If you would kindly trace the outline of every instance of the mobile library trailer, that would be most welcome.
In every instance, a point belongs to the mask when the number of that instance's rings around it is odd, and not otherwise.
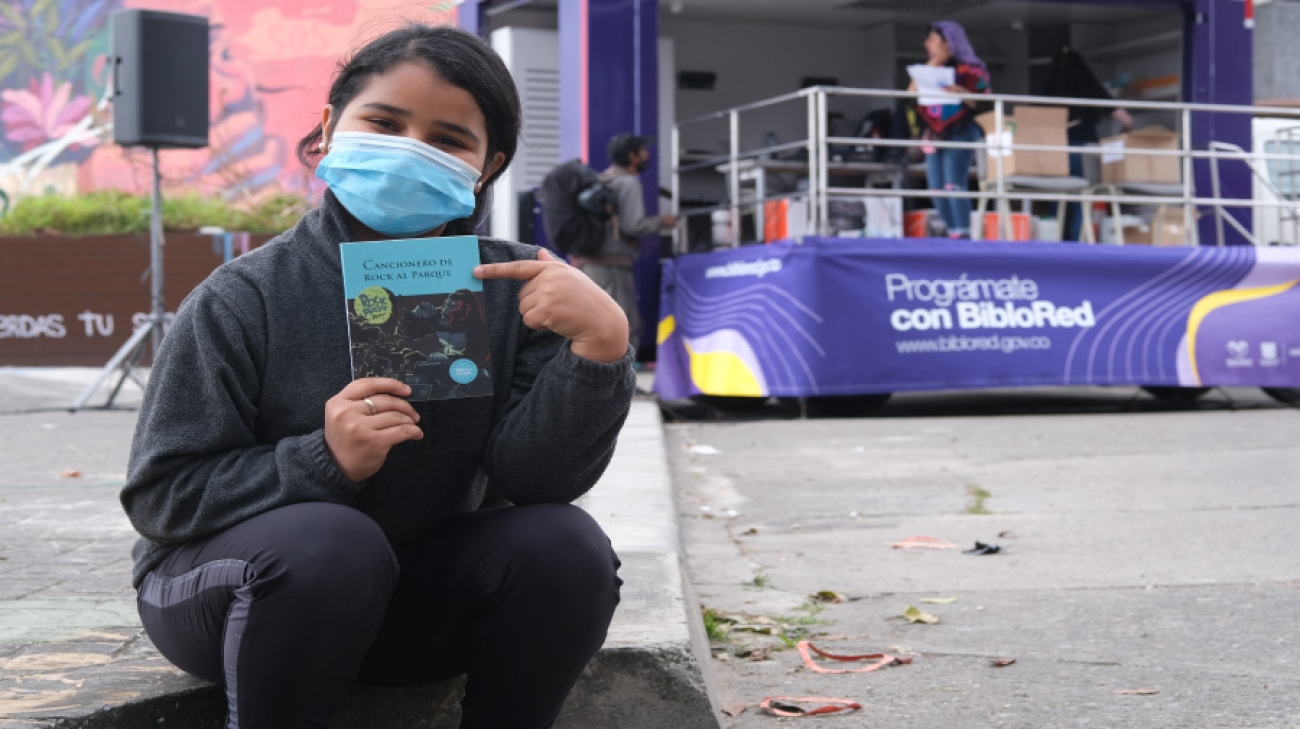
[[[664,395],[835,397],[913,389],[1049,384],[1130,384],[1183,387],[1252,383],[1282,392],[1300,384],[1300,348],[1291,285],[1300,275],[1293,249],[1251,247],[1253,213],[1266,204],[1285,209],[1291,198],[1252,141],[1252,7],[1234,0],[988,1],[807,0],[799,3],[720,0],[520,0],[461,4],[461,22],[490,36],[520,81],[525,104],[525,144],[506,189],[524,194],[556,161],[578,156],[603,167],[605,139],[624,130],[659,138],[657,167],[642,176],[651,210],[661,181],[672,188],[667,204],[685,215],[670,252],[647,244],[638,273],[643,319],[659,326],[641,337],[658,345],[657,389]],[[997,108],[991,122],[993,148],[979,141],[978,191],[942,193],[917,190],[918,166],[880,162],[874,151],[890,142],[858,139],[862,120],[880,108],[893,108],[931,20],[959,20],[991,68]],[[1016,179],[1015,156],[1066,154],[1061,144],[1043,144],[1014,133],[1017,110],[1067,105],[1038,97],[1055,52],[1066,45],[1085,57],[1141,127],[1164,126],[1172,143],[1152,146],[1125,139],[1083,155],[1107,170],[1147,158],[1176,176],[1153,186],[1107,174],[1064,189],[1058,181]],[[843,199],[878,212],[910,199],[966,194],[992,211],[988,238],[1017,239],[1010,200],[1041,207],[1076,200],[1107,211],[1108,239],[1128,246],[894,239],[890,225],[843,225]],[[530,219],[526,197],[508,196],[494,213],[493,232],[516,237]],[[1176,246],[1144,246],[1154,222]],[[1281,194],[1262,203],[1256,192],[1261,176]],[[1285,109],[1272,109],[1272,118],[1294,117]]]

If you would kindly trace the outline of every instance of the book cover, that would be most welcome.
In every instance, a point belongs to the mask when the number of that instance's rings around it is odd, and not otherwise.
[[[471,274],[480,261],[478,241],[473,235],[452,237],[340,243],[353,378],[386,377],[405,381],[413,390],[408,400],[415,401],[491,395],[490,354],[482,283]]]

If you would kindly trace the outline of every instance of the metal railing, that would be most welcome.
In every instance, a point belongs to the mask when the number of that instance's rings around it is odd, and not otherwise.
[[[1124,149],[1123,155],[1180,158],[1180,181],[1155,195],[1134,189],[1129,183],[1104,183],[1093,179],[1083,191],[1066,192],[1014,187],[1017,177],[1006,174],[1005,155],[1016,152],[1052,152],[1103,157],[1114,152],[1103,146],[1070,146],[1005,143],[1005,135],[999,135],[997,153],[987,155],[988,167],[980,190],[907,189],[900,184],[905,166],[890,162],[852,164],[831,161],[831,147],[970,149],[977,154],[990,149],[991,141],[964,142],[831,136],[828,125],[831,98],[918,99],[921,94],[891,90],[815,87],[679,122],[672,128],[672,200],[679,222],[674,232],[674,252],[686,253],[686,218],[727,210],[730,230],[727,246],[741,245],[741,211],[752,207],[758,243],[764,238],[766,203],[782,200],[807,202],[806,233],[829,236],[831,198],[963,198],[995,202],[1002,239],[1010,239],[1010,201],[1123,205],[1180,206],[1188,244],[1196,241],[1197,219],[1203,209],[1216,216],[1217,245],[1225,244],[1225,222],[1252,243],[1258,242],[1229,212],[1229,208],[1278,208],[1280,220],[1298,222],[1289,244],[1300,243],[1300,197],[1272,180],[1266,163],[1277,161],[1296,177],[1289,185],[1300,190],[1300,155],[1251,152],[1216,141],[1196,150],[1192,134],[1193,114],[1201,113],[1295,118],[1300,125],[1300,109],[1126,100],[1081,99],[997,94],[951,94],[953,102],[973,101],[992,106],[994,131],[1007,131],[1008,106],[1085,107],[1171,113],[1177,117],[1178,149]],[[802,102],[807,119],[807,138],[795,142],[747,150],[741,144],[741,115]],[[719,204],[684,209],[682,205],[683,174],[710,168],[727,176],[727,199]],[[683,129],[721,121],[727,124],[728,153],[687,159],[683,155]],[[1245,163],[1253,177],[1262,180],[1273,199],[1223,198],[1219,166],[1221,162]],[[808,180],[807,188],[768,194],[765,183],[769,168],[787,171]],[[1213,192],[1207,197],[1195,189],[1195,161],[1210,161]],[[832,187],[832,171],[860,172],[867,179],[864,187]],[[756,181],[754,194],[742,197],[742,181]],[[778,154],[802,150],[802,159],[778,159]],[[890,187],[872,187],[873,179],[893,178]],[[1286,151],[1297,151],[1288,139]]]

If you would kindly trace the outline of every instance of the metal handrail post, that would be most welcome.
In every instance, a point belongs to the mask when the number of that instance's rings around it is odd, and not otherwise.
[[[731,200],[730,223],[731,247],[739,247],[740,243],[741,226],[739,197],[740,193],[740,186],[738,160],[740,143],[739,136],[739,111],[733,110],[729,114],[730,126],[730,176],[730,196]]]
[[[1193,150],[1192,121],[1191,109],[1184,108],[1181,114],[1183,156],[1182,161],[1184,230],[1188,243],[1193,245],[1199,243],[1197,227],[1194,208],[1191,201],[1194,196],[1194,170],[1192,154]],[[1218,221],[1218,245],[1224,245],[1224,234],[1221,217]]]
[[[1006,198],[1006,191],[1004,167],[1004,153],[1002,147],[1002,137],[1004,133],[1005,113],[1005,106],[1003,101],[999,99],[995,103],[995,133],[997,137],[989,148],[996,149],[996,188],[998,225],[1003,241],[1012,239],[1011,231],[1009,203]]]
[[[681,177],[680,130],[678,126],[674,125],[671,132],[671,157],[673,164],[671,186],[671,208],[678,221],[672,228],[672,246],[676,255],[686,254],[686,237],[682,231],[685,221],[681,216]]]
[[[1220,198],[1221,184],[1218,158],[1211,160],[1211,181],[1212,195],[1216,200]],[[1214,211],[1216,223],[1216,228],[1219,244],[1222,245],[1224,237],[1224,233],[1223,216],[1226,215],[1226,209],[1220,204],[1214,205]],[[1186,200],[1186,191],[1184,185],[1184,200]]]
[[[819,162],[818,177],[818,184],[820,188],[819,213],[820,222],[817,234],[821,236],[829,236],[829,195],[827,191],[829,187],[829,176],[828,172],[829,158],[829,152],[827,142],[828,134],[828,111],[827,94],[824,88],[818,88],[817,95],[819,108],[817,117],[818,127],[817,146]]]
[[[1296,169],[1296,159],[1285,160],[1286,172],[1277,176],[1287,178],[1290,183],[1291,192],[1284,192],[1280,186],[1277,195],[1278,200],[1285,200],[1290,201],[1292,207],[1278,208],[1278,238],[1284,240],[1295,240],[1300,237],[1300,214],[1296,213],[1295,203],[1296,197],[1296,176],[1300,171]],[[1296,127],[1292,127],[1279,133],[1279,139],[1283,139],[1283,149],[1286,149],[1286,155],[1295,155],[1296,141]],[[1290,238],[1283,231],[1286,227],[1290,227]],[[1264,162],[1266,170],[1269,162]],[[1282,225],[1285,220],[1286,226]]]
[[[1255,203],[1253,192],[1253,186],[1257,183],[1277,198],[1280,204],[1285,205],[1284,199],[1277,187],[1269,180],[1266,173],[1261,173],[1255,166],[1251,155],[1239,146],[1224,142],[1212,141],[1207,145],[1207,149],[1217,152],[1226,152],[1232,155],[1228,157],[1214,156],[1211,160],[1212,199],[1216,217],[1217,231],[1220,241],[1225,240],[1223,223],[1227,223],[1240,232],[1252,244],[1258,246],[1260,242],[1255,233],[1247,233],[1236,219],[1228,216],[1226,208],[1223,204],[1222,189],[1219,162],[1223,159],[1242,161],[1246,165],[1252,179],[1252,203]],[[1256,208],[1252,205],[1252,217]],[[1279,206],[1279,211],[1286,208]]]
[[[817,147],[817,114],[818,102],[815,94],[808,94],[807,99],[808,126],[807,135],[807,147],[809,171],[809,185],[807,205],[806,226],[805,230],[816,235],[820,229],[820,195],[816,181],[820,179],[819,174]]]

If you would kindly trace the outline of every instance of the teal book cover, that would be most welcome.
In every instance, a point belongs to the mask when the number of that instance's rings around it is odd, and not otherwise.
[[[340,243],[353,378],[382,377],[399,379],[411,386],[410,401],[418,401],[492,395],[490,352],[482,283],[471,274],[481,260],[476,236],[453,237]]]

